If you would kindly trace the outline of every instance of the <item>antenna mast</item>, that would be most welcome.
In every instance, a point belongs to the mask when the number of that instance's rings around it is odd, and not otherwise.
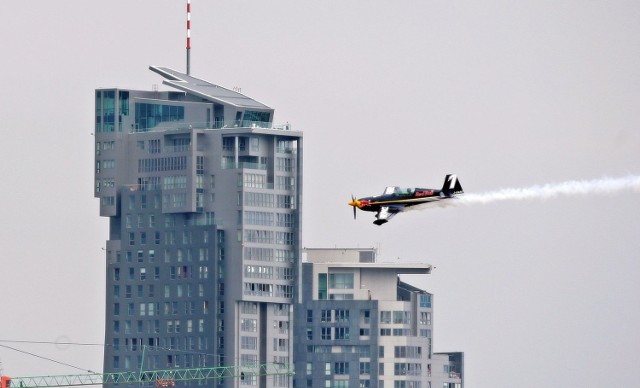
[[[190,43],[191,17],[190,18],[191,13],[190,0],[187,0],[187,26],[186,47],[186,74],[190,76],[190,51],[191,47]]]

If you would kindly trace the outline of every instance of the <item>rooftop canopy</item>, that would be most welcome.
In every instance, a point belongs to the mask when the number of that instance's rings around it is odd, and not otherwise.
[[[195,95],[210,101],[215,102],[232,105],[237,107],[259,109],[272,109],[263,104],[240,93],[179,72],[166,67],[150,66],[150,70],[162,75],[165,79],[162,83],[190,94]]]

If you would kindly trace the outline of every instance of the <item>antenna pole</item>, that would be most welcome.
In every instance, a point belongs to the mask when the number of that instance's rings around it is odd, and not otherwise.
[[[190,0],[187,0],[187,25],[186,48],[186,74],[190,76],[190,51],[191,47],[190,42],[191,18],[191,11]]]

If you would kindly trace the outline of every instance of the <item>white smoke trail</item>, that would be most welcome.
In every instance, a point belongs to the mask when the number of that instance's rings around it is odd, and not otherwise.
[[[576,180],[553,184],[539,185],[533,186],[526,188],[508,188],[490,192],[475,194],[465,194],[457,198],[456,204],[486,204],[499,201],[514,200],[523,200],[546,199],[562,196],[584,195],[591,194],[609,194],[626,190],[636,191],[640,192],[640,176],[628,176],[621,178],[606,178],[591,180]],[[443,202],[452,202],[450,201],[440,201]]]

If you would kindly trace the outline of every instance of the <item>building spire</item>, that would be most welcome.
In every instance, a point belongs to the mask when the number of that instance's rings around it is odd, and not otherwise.
[[[190,42],[191,20],[191,11],[190,0],[187,0],[187,21],[186,50],[186,74],[190,76],[190,52],[191,46]]]

